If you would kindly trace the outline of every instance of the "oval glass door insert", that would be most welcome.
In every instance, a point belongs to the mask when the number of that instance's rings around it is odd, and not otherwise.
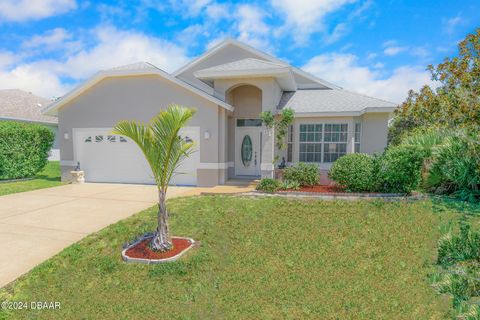
[[[241,154],[242,162],[245,167],[247,167],[250,165],[252,158],[252,141],[249,135],[245,135],[242,142],[241,149]]]

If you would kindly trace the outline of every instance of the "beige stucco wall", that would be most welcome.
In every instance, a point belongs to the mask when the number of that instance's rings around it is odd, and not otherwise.
[[[227,102],[232,105],[235,109],[232,115],[236,118],[258,118],[260,113],[262,112],[262,91],[258,88],[254,86],[250,85],[244,85],[235,88],[229,92],[227,98]]]
[[[219,112],[220,107],[214,103],[178,85],[158,76],[148,76],[140,76],[108,78],[103,80],[63,107],[58,111],[61,154],[61,159],[66,171],[73,161],[74,163],[73,128],[111,128],[120,120],[131,120],[148,121],[162,109],[174,103],[196,108],[197,112],[188,125],[200,127],[200,163],[217,163],[226,161],[221,155],[226,153],[225,140],[220,139],[219,127],[226,131],[225,125],[218,126],[226,122],[227,112]],[[207,130],[210,134],[210,139],[204,139],[204,135]],[[64,139],[65,132],[69,134],[69,140]],[[202,180],[198,179],[200,185]]]
[[[362,121],[362,128],[361,141],[360,152],[365,153],[372,154],[376,152],[381,153],[383,152],[387,145],[388,122],[390,115],[387,113],[368,113],[370,114],[365,114],[361,117]]]

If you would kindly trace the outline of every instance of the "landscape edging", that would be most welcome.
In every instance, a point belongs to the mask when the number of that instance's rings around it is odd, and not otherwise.
[[[186,237],[172,237],[172,238],[189,240],[188,241],[191,243],[189,247],[172,257],[161,259],[153,259],[133,258],[126,255],[126,251],[132,247],[143,241],[147,237],[142,237],[128,246],[122,250],[122,258],[125,262],[130,263],[154,264],[157,264],[176,261],[177,260],[192,248],[195,246],[196,242],[192,238]]]

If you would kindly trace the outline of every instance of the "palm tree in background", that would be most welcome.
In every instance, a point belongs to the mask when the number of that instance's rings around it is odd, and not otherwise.
[[[156,232],[151,244],[151,248],[156,251],[167,251],[172,248],[172,244],[168,224],[168,212],[166,206],[166,195],[169,184],[173,176],[178,174],[177,170],[184,159],[188,157],[193,151],[193,142],[187,142],[179,136],[180,129],[186,125],[195,113],[196,110],[177,105],[171,105],[164,111],[162,111],[147,123],[142,123],[135,121],[121,121],[117,123],[113,132],[130,138],[139,146],[151,168],[157,185],[159,195],[157,220],[158,224]]]

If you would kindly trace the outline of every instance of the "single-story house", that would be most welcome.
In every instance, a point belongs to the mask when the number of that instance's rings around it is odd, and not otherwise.
[[[303,162],[315,162],[325,172],[338,157],[353,152],[373,153],[383,151],[387,142],[387,123],[396,104],[348,91],[238,41],[229,39],[217,45],[171,74],[145,62],[137,63],[98,72],[84,83],[44,109],[44,113],[51,116],[58,115],[59,122],[62,178],[68,181],[72,169],[79,163],[88,182],[154,183],[151,172],[138,147],[128,138],[112,134],[112,129],[118,121],[128,119],[146,122],[169,104],[178,104],[197,108],[197,113],[181,134],[196,142],[196,152],[183,164],[172,183],[178,185],[212,186],[225,183],[228,179],[270,177],[274,176],[274,161],[277,155],[288,163]],[[273,133],[265,127],[258,115],[263,111],[281,112],[282,108],[292,108],[295,113],[294,125],[289,129],[287,150],[276,150]]]
[[[49,160],[60,161],[60,155],[58,137],[58,120],[56,116],[46,115],[42,113],[42,109],[51,104],[50,100],[34,95],[34,94],[17,89],[2,89],[0,92],[0,121],[14,121],[36,123],[41,124],[48,127],[55,132],[55,138],[54,143],[50,152]]]

